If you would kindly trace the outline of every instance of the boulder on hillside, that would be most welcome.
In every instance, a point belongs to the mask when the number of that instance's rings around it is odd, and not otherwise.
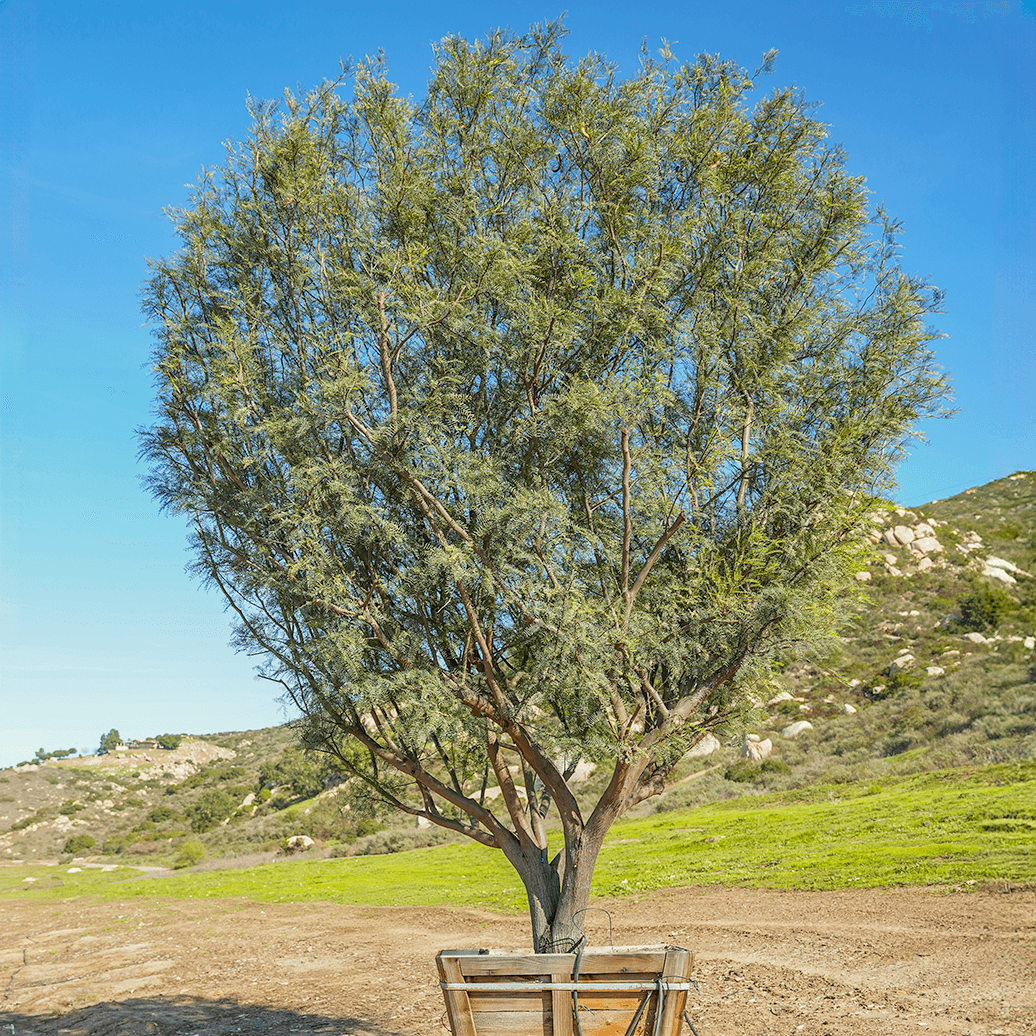
[[[916,537],[913,529],[908,526],[902,525],[893,527],[892,532],[896,543],[902,546],[906,546],[914,541]]]
[[[747,736],[742,745],[741,758],[756,762],[760,762],[772,755],[773,747],[771,739],[760,740],[759,735],[752,734]]]
[[[943,551],[944,547],[936,537],[932,536],[925,536],[915,539],[910,545],[910,549],[913,553],[926,555]]]
[[[711,733],[709,733],[685,754],[689,757],[702,757],[710,755],[717,751],[721,748],[721,742]]]
[[[315,844],[313,839],[306,835],[298,834],[300,835],[289,836],[285,841],[285,852],[289,853],[300,852],[304,851],[310,848]]]
[[[814,729],[812,724],[809,721],[803,720],[791,724],[782,731],[782,737],[789,739],[793,739],[805,731]]]

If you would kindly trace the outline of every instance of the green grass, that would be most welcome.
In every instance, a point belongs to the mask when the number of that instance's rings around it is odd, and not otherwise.
[[[681,885],[730,885],[792,889],[828,889],[998,881],[1036,886],[1036,761],[930,772],[880,782],[816,787],[735,800],[618,823],[611,832],[596,868],[594,890],[600,896],[639,894]],[[132,871],[67,873],[67,868],[22,867],[0,868],[0,897],[66,898],[86,893],[104,897],[244,898],[265,902],[325,901],[361,905],[455,905],[519,912],[526,908],[521,882],[500,854],[473,843],[436,847],[404,853],[311,862],[284,862],[245,869],[179,874],[163,879],[120,880]],[[21,882],[26,875],[40,879],[34,883]]]

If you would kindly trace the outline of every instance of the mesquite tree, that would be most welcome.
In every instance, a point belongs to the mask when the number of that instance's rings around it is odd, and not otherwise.
[[[456,38],[441,43],[426,97],[419,103],[398,96],[378,61],[346,72],[304,97],[253,106],[253,131],[173,214],[184,247],[153,266],[143,305],[156,330],[157,419],[141,436],[154,494],[190,521],[196,571],[220,590],[236,616],[237,639],[303,713],[307,745],[330,753],[386,803],[503,851],[525,882],[536,950],[573,946],[604,834],[626,808],[660,792],[673,765],[708,732],[730,722],[775,657],[827,630],[851,575],[854,535],[868,494],[885,485],[915,422],[938,411],[946,388],[929,349],[939,292],[899,269],[893,223],[867,207],[865,191],[798,93],[780,89],[749,106],[755,76],[709,56],[679,65],[667,48],[627,80],[595,55],[575,64],[561,53],[562,30],[553,24],[520,36],[498,33],[475,45]],[[570,778],[580,757],[610,768],[610,782],[587,817],[574,796]],[[546,834],[553,809],[565,848],[550,858]]]

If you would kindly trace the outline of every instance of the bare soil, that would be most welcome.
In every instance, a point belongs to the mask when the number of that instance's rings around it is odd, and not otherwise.
[[[322,904],[265,904],[228,900],[26,901],[0,901],[0,1034],[85,1036],[311,1033],[424,1036],[447,1033],[433,955],[442,947],[523,947],[529,942],[525,920],[468,910],[346,907]],[[699,1036],[798,1036],[922,1033],[980,1036],[1036,1034],[1035,891],[958,893],[912,889],[816,893],[684,888],[634,901],[602,902],[612,914],[615,944],[678,944],[695,950],[700,994],[692,994],[689,1015]],[[586,927],[593,945],[608,945],[608,917],[594,910]]]

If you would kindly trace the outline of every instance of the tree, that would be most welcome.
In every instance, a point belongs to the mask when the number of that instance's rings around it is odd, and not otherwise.
[[[374,61],[283,105],[254,104],[251,137],[203,176],[188,206],[171,213],[184,247],[154,264],[143,302],[156,336],[157,419],[141,436],[153,493],[191,523],[195,572],[220,590],[236,617],[238,647],[262,657],[261,675],[279,684],[304,717],[303,744],[328,753],[385,803],[503,851],[526,885],[536,950],[575,945],[604,834],[626,808],[660,792],[673,765],[708,732],[733,722],[774,659],[829,632],[851,581],[856,533],[869,494],[884,488],[917,420],[939,413],[946,386],[929,350],[940,292],[900,269],[893,222],[868,210],[865,189],[798,93],[780,89],[749,107],[756,77],[710,56],[680,65],[666,47],[627,81],[596,55],[574,64],[561,53],[562,30],[555,23],[519,37],[498,32],[479,43],[444,40],[423,102],[401,99]],[[611,768],[609,784],[587,816],[569,784],[581,756]],[[561,824],[565,848],[549,858],[548,817]]]
[[[179,747],[182,739],[181,735],[177,734],[167,734],[159,735],[156,739],[157,744],[162,748],[168,750],[173,750]]]
[[[106,754],[116,749],[119,745],[123,744],[121,737],[116,729],[112,728],[108,733],[101,736],[100,743],[97,752],[98,755]]]

